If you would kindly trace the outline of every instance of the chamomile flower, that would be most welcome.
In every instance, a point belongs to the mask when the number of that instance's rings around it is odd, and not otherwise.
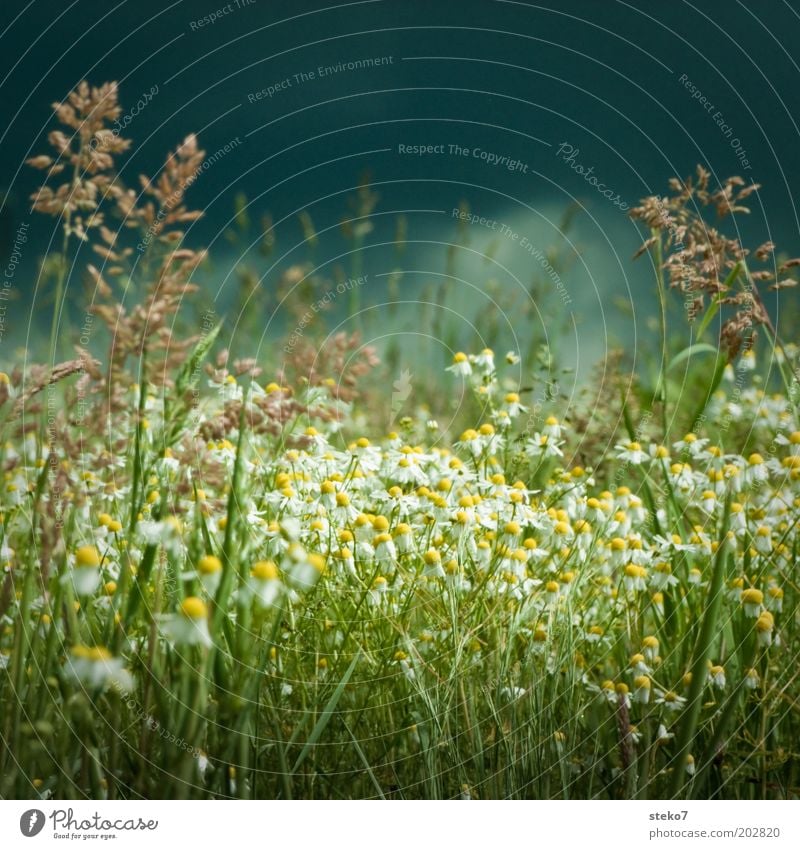
[[[652,662],[658,657],[659,645],[659,641],[654,635],[648,635],[643,638],[642,643],[642,652],[647,660]]]
[[[767,525],[760,525],[756,530],[753,539],[753,543],[756,549],[760,554],[767,555],[771,553],[772,549],[772,529]]]
[[[386,569],[393,569],[397,560],[397,549],[391,534],[387,532],[382,532],[375,536],[372,543],[374,550],[374,555],[376,562]]]
[[[76,594],[80,596],[90,595],[97,589],[101,582],[101,557],[96,547],[89,545],[84,545],[77,549],[74,556],[74,565],[71,571],[71,577]]]
[[[204,589],[209,595],[213,596],[216,592],[219,586],[222,575],[222,563],[220,559],[214,555],[205,555],[198,560],[197,567],[197,572]]]
[[[673,444],[674,451],[679,454],[685,452],[695,459],[701,458],[708,456],[705,448],[708,444],[710,440],[705,438],[698,438],[696,434],[692,433],[688,433],[679,441]]]
[[[586,630],[585,637],[586,641],[590,643],[596,643],[603,639],[604,634],[604,630],[601,626],[593,625]]]
[[[650,576],[650,583],[654,590],[661,591],[679,583],[678,579],[672,572],[672,568],[671,564],[665,561],[659,561],[654,564]]]
[[[494,353],[490,348],[485,348],[478,354],[472,356],[472,361],[475,366],[484,373],[491,373],[495,371],[495,366]]]
[[[300,543],[291,543],[286,552],[282,566],[283,571],[287,575],[290,582],[299,590],[307,590],[312,588],[325,570],[325,560],[323,556],[317,553],[309,553]]]
[[[666,712],[678,712],[682,709],[686,702],[686,698],[679,695],[671,690],[660,690],[656,692],[655,703],[663,707]]]
[[[513,419],[521,413],[527,412],[527,407],[521,404],[519,394],[515,392],[510,392],[504,396],[505,411],[509,417]]]
[[[388,593],[389,587],[387,579],[385,576],[379,575],[374,578],[370,591],[370,599],[374,605],[380,605]]]
[[[634,680],[634,687],[633,700],[640,704],[648,704],[651,696],[651,683],[650,678],[646,675],[639,675]]]
[[[430,548],[423,556],[423,577],[445,577],[445,573],[442,564],[441,552],[434,548]]]
[[[782,612],[783,606],[784,591],[781,587],[775,586],[769,586],[765,598],[765,604],[768,610],[773,613],[778,613]]]
[[[709,681],[712,686],[720,689],[724,689],[727,681],[724,667],[721,665],[713,665],[709,667]]]
[[[756,620],[755,627],[758,645],[762,647],[768,647],[772,645],[774,633],[774,616],[768,611],[763,611]]]
[[[282,593],[283,585],[280,579],[278,567],[273,561],[266,561],[262,560],[255,563],[251,568],[249,585],[250,591],[259,606],[264,609],[275,606]]]
[[[393,540],[395,548],[395,552],[403,554],[412,551],[414,547],[414,537],[412,527],[407,523],[401,522],[394,528]]]
[[[650,458],[648,452],[644,451],[640,443],[635,440],[630,442],[616,445],[615,449],[617,452],[617,458],[622,461],[634,465],[640,465]]]
[[[555,416],[549,416],[545,421],[542,431],[543,435],[547,436],[549,440],[559,441],[564,433],[564,427]]]
[[[764,596],[762,591],[756,588],[746,588],[741,593],[741,600],[744,610],[745,615],[752,618],[758,618],[762,612]]]
[[[751,667],[746,669],[744,675],[743,684],[746,689],[753,690],[758,689],[761,680],[760,675],[757,669]]]
[[[625,587],[628,591],[641,591],[647,589],[647,579],[648,573],[646,569],[640,566],[635,565],[631,563],[624,567],[624,576],[623,580]]]
[[[461,377],[467,377],[472,374],[472,368],[468,356],[462,352],[458,352],[454,355],[452,365],[445,370],[449,371]]]
[[[212,642],[208,627],[208,620],[209,612],[206,603],[200,598],[193,596],[189,596],[182,601],[178,612],[167,621],[165,629],[168,634],[177,645],[181,645],[210,647]]]
[[[768,479],[769,473],[769,469],[760,453],[751,453],[747,460],[747,467],[745,471],[745,479],[746,483],[751,485],[761,483]]]
[[[133,689],[133,680],[131,675],[124,667],[124,659],[116,658],[105,648],[101,646],[88,646],[81,644],[73,647],[67,660],[65,667],[67,675],[84,686],[93,689],[113,689],[119,692],[127,692]]]

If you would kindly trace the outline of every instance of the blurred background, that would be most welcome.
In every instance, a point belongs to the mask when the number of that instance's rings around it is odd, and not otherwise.
[[[449,364],[456,349],[520,351],[524,369],[557,353],[565,382],[586,380],[594,365],[620,344],[635,358],[658,348],[652,265],[647,257],[631,261],[645,234],[626,214],[643,196],[666,192],[669,177],[689,175],[700,162],[719,180],[736,173],[763,185],[750,216],[727,222],[754,246],[769,238],[792,254],[798,244],[798,66],[792,54],[800,33],[798,3],[781,0],[765,4],[710,0],[694,3],[477,0],[379,0],[277,3],[259,0],[97,3],[93,0],[35,0],[3,4],[0,17],[4,121],[0,133],[1,246],[5,270],[12,268],[0,353],[5,365],[48,338],[54,293],[41,257],[61,246],[57,221],[31,213],[29,197],[41,180],[23,161],[47,149],[46,135],[54,126],[50,104],[62,100],[79,81],[119,81],[123,136],[134,140],[119,173],[126,185],[138,186],[138,174],[157,175],[168,152],[195,131],[208,162],[188,194],[189,205],[205,212],[186,232],[189,246],[209,246],[211,258],[196,274],[201,290],[185,316],[190,325],[207,308],[225,320],[226,341],[240,354],[265,358],[279,370],[292,333],[303,335],[322,313],[326,333],[358,333],[361,343],[375,345],[391,381],[406,369],[420,376]],[[66,353],[77,340],[92,292],[83,269],[95,256],[75,243],[59,342]]]

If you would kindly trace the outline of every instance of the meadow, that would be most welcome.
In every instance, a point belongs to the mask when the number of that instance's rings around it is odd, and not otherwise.
[[[0,629],[0,796],[4,798],[387,798],[468,799],[797,798],[800,790],[797,572],[800,466],[797,377],[800,353],[773,317],[772,299],[791,286],[797,264],[767,242],[750,251],[722,231],[744,210],[753,187],[734,177],[715,187],[704,168],[629,211],[644,233],[640,262],[650,262],[661,314],[636,371],[625,370],[631,352],[618,351],[597,365],[599,394],[564,396],[549,347],[532,343],[526,351],[465,347],[414,387],[414,407],[392,415],[402,384],[387,392],[376,353],[354,334],[328,332],[321,314],[299,327],[310,305],[338,287],[356,310],[366,227],[344,227],[354,264],[333,281],[319,281],[313,269],[290,267],[275,285],[298,318],[262,357],[241,349],[254,335],[237,326],[237,355],[230,354],[231,321],[192,311],[205,254],[185,234],[200,215],[185,198],[206,155],[188,136],[155,177],[129,189],[114,170],[131,144],[112,127],[122,113],[115,85],[80,86],[56,111],[50,151],[29,161],[46,178],[33,207],[54,220],[63,242],[41,265],[56,295],[47,359],[0,373],[1,550]],[[66,332],[58,323],[77,243],[88,253],[91,306],[69,359],[56,358]],[[362,225],[376,203],[366,183],[354,204]],[[244,304],[259,287],[243,279]]]

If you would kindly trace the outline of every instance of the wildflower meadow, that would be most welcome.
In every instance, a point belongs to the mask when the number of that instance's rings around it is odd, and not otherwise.
[[[751,251],[723,231],[755,189],[737,177],[715,185],[703,167],[628,212],[642,229],[641,263],[650,263],[660,311],[645,360],[626,371],[623,350],[598,364],[603,397],[560,391],[543,346],[460,345],[411,384],[386,388],[378,350],[302,317],[328,290],[355,309],[366,295],[363,265],[315,290],[313,270],[290,268],[278,283],[298,304],[284,337],[246,349],[255,335],[225,315],[195,310],[208,254],[185,235],[200,215],[186,203],[206,156],[197,137],[188,136],[155,178],[129,188],[116,169],[132,144],[112,127],[122,113],[115,85],[82,85],[56,107],[49,151],[28,161],[44,176],[34,209],[57,220],[62,240],[45,260],[59,306],[75,268],[67,259],[80,244],[92,297],[80,338],[64,339],[55,317],[41,358],[3,364],[0,380],[0,563],[0,794],[3,798],[578,799],[797,798],[800,781],[798,522],[800,515],[800,427],[797,385],[800,352],[766,305],[771,290],[790,287],[798,261],[779,256],[769,241]],[[354,203],[367,220],[378,200],[365,181]],[[356,258],[369,230],[345,231]],[[244,306],[237,316],[254,328],[260,319]]]

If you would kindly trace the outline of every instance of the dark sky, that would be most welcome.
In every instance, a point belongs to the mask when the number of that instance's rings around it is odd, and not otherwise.
[[[177,2],[70,0],[4,0],[0,14],[3,123],[0,133],[0,186],[8,195],[7,231],[29,217],[25,200],[37,182],[22,160],[45,149],[50,106],[84,77],[94,83],[116,78],[126,109],[156,85],[159,91],[125,131],[136,143],[122,174],[130,183],[139,171],[153,172],[188,131],[198,131],[203,147],[211,153],[237,137],[241,143],[204,174],[192,191],[193,202],[208,213],[194,233],[199,243],[214,240],[228,221],[236,192],[246,191],[256,213],[267,210],[299,232],[293,215],[307,207],[319,229],[335,226],[362,171],[369,169],[381,195],[379,210],[451,209],[465,198],[479,215],[512,222],[550,212],[576,198],[587,206],[588,237],[611,243],[626,263],[638,237],[624,215],[556,154],[563,143],[580,152],[575,157],[629,206],[645,194],[663,190],[670,175],[687,174],[701,161],[719,178],[736,172],[763,184],[759,209],[742,226],[759,240],[768,235],[791,252],[797,249],[798,233],[798,65],[793,57],[800,37],[800,2],[789,2],[564,0],[533,3],[504,0],[367,0],[353,3],[181,0]],[[422,212],[408,216],[411,238],[446,230],[443,220]],[[317,68],[379,57],[383,64],[319,75]],[[421,157],[399,153],[398,145],[443,145],[444,152]],[[488,163],[475,150],[522,163],[516,171]],[[32,244],[50,237],[52,225],[36,223]],[[469,150],[467,156],[452,155],[450,144]],[[259,92],[282,84],[272,96]]]

